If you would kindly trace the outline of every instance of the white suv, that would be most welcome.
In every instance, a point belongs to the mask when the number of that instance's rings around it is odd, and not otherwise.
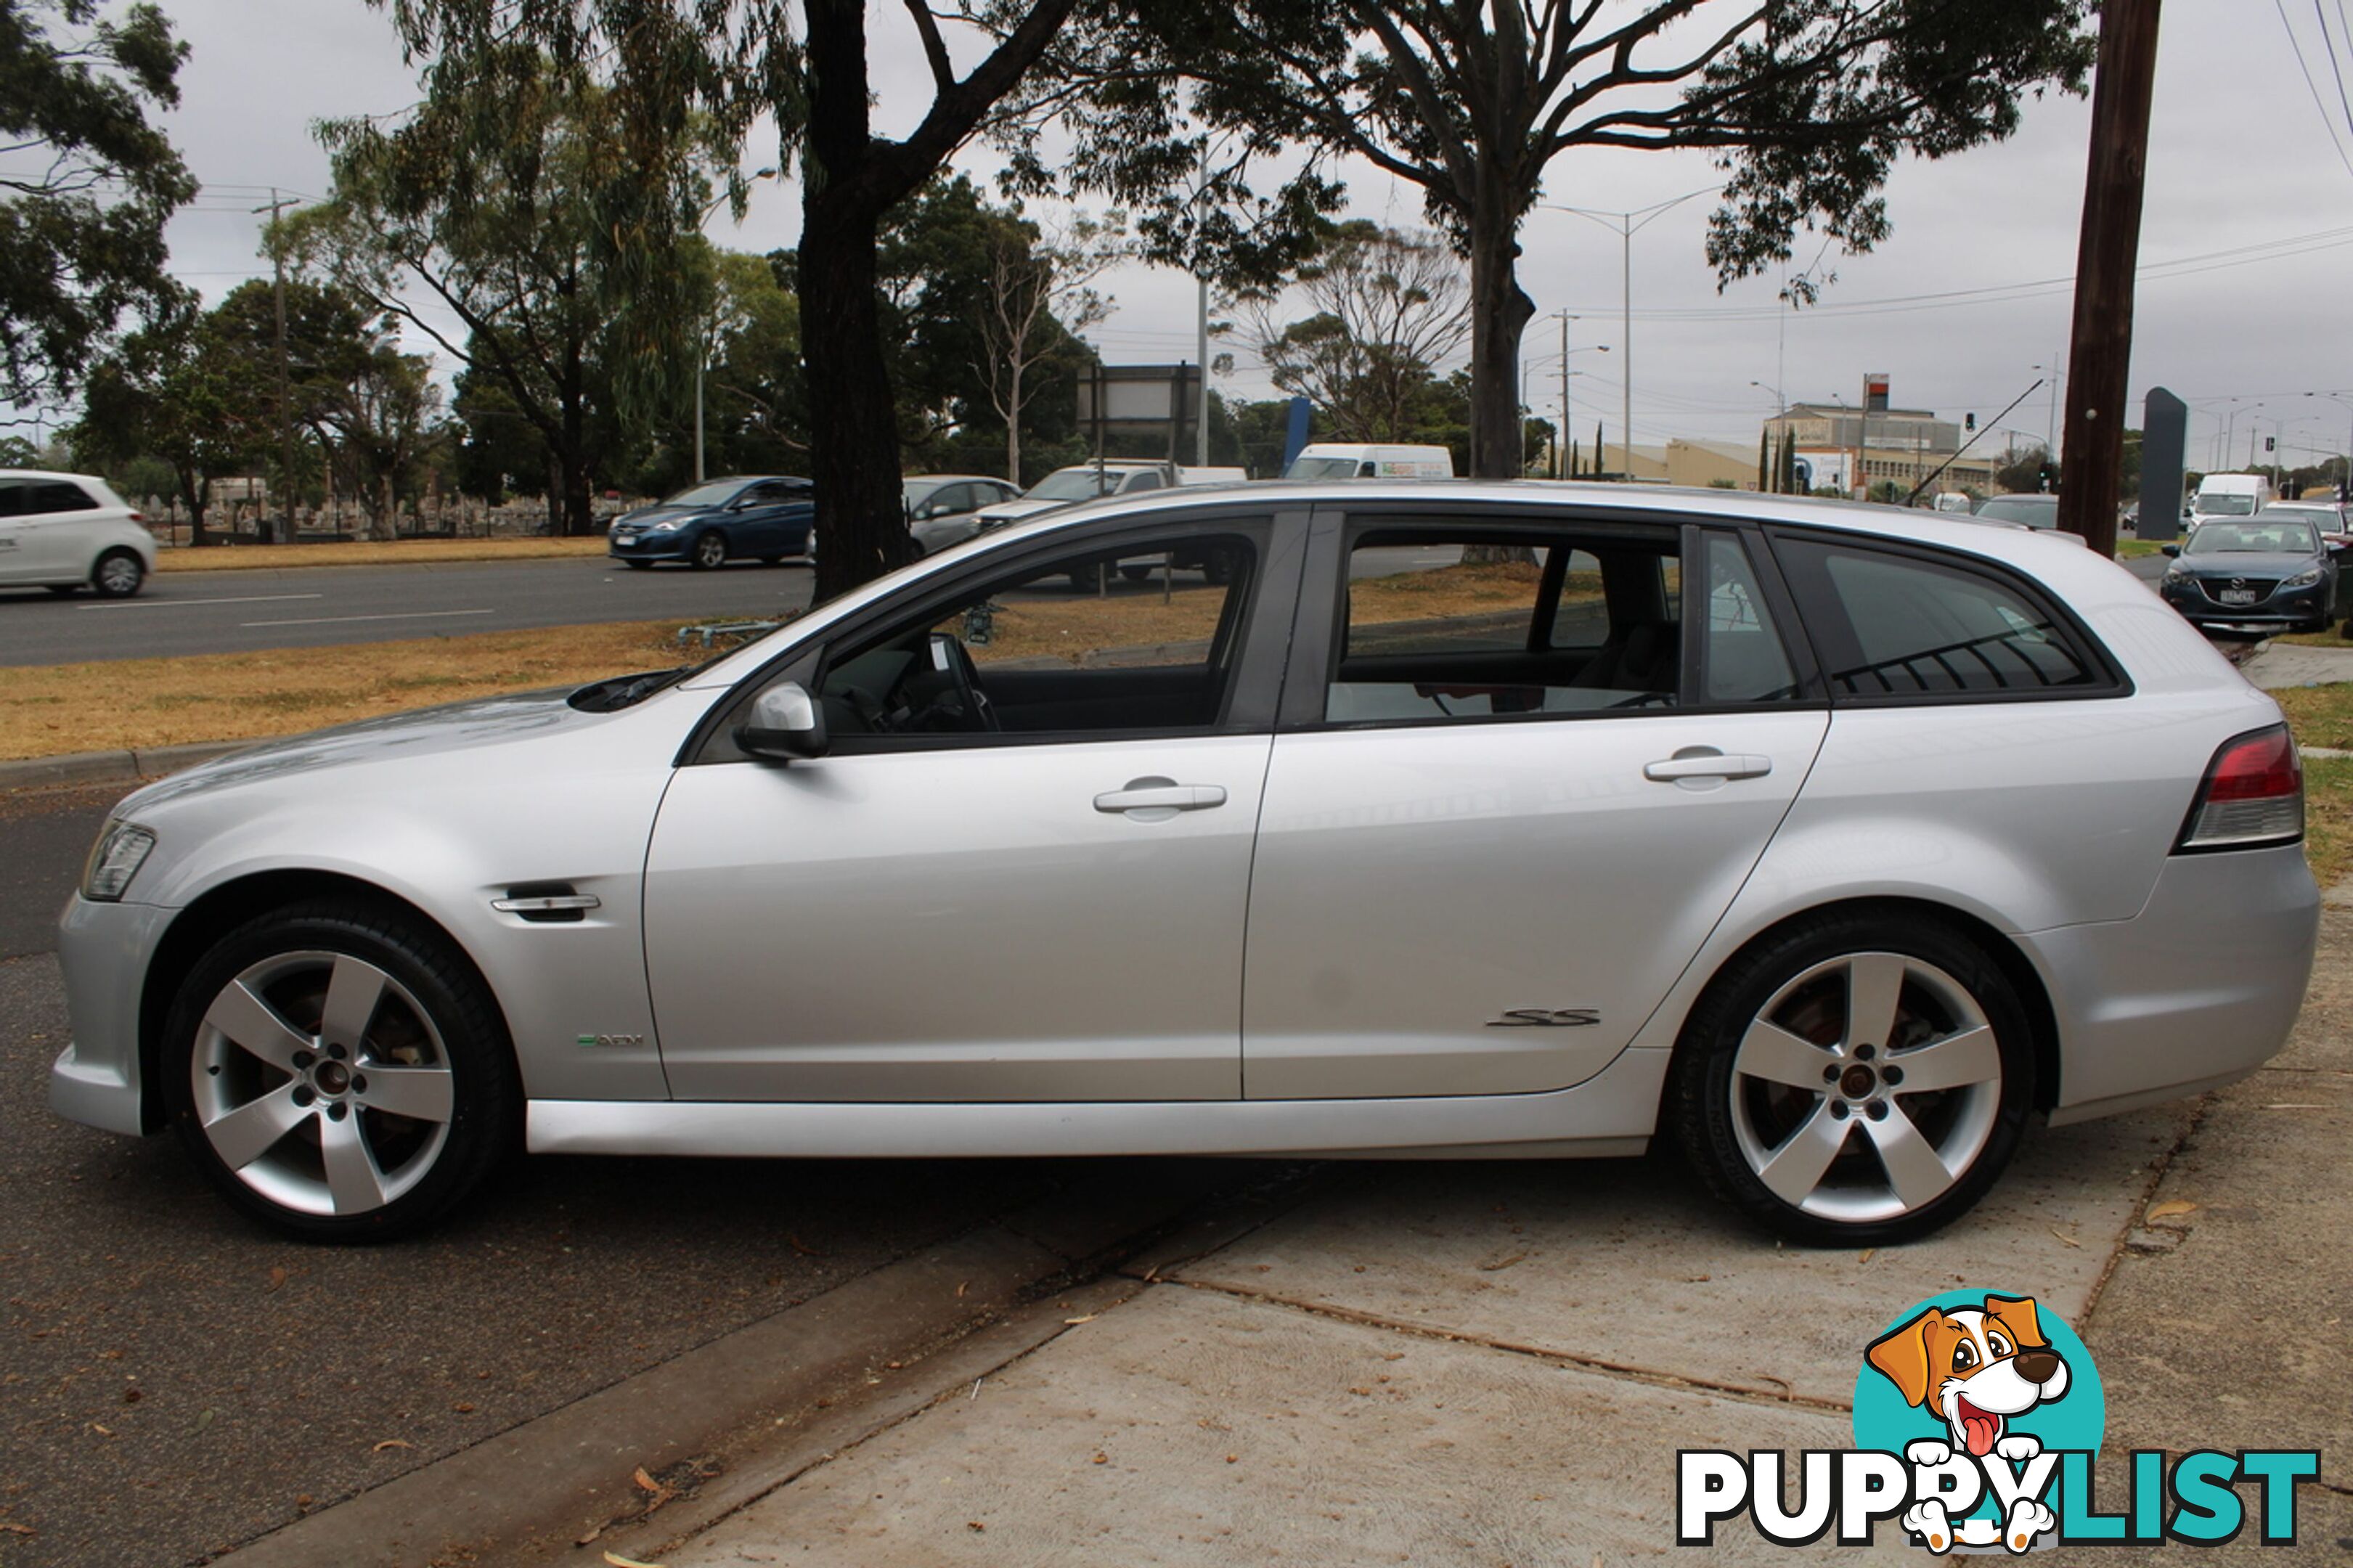
[[[155,544],[140,516],[103,481],[90,476],[0,468],[0,586],[42,585],[67,595],[88,584],[110,598],[136,595],[155,563]]]

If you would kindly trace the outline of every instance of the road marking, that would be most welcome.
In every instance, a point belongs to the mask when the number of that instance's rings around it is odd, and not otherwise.
[[[82,611],[104,611],[164,607],[180,607],[197,605],[213,605],[321,599],[323,594],[311,593],[243,596],[224,596],[171,600],[149,599],[113,604],[87,604],[76,606]]]
[[[295,626],[313,625],[481,616],[495,613],[491,607],[435,612],[418,612],[271,620],[241,624],[241,629],[274,626]]]

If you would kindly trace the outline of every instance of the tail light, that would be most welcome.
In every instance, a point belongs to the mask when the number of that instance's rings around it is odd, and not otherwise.
[[[2207,771],[2177,843],[2177,851],[2226,849],[2295,843],[2304,836],[2304,794],[2299,755],[2285,725],[2278,725],[2232,738],[2219,749]]]
[[[144,523],[146,520],[142,512],[134,510],[129,512],[129,521],[134,523]]]

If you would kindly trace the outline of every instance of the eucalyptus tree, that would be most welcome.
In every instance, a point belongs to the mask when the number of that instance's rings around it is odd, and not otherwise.
[[[182,159],[148,113],[178,104],[177,75],[188,54],[157,5],[138,3],[105,17],[94,0],[0,0],[0,149],[14,155],[0,175],[0,403],[24,405],[69,395],[81,374],[126,316],[160,325],[182,304],[178,287],[166,274],[165,225],[198,188]]]
[[[1360,219],[1335,229],[1314,259],[1299,268],[1295,286],[1312,310],[1305,318],[1282,323],[1278,310],[1282,291],[1264,291],[1246,300],[1250,342],[1277,389],[1309,399],[1322,417],[1324,437],[1339,440],[1391,442],[1409,439],[1428,387],[1459,353],[1472,331],[1461,266],[1435,236],[1388,229]]]
[[[1081,17],[1029,90],[1021,167],[1035,180],[1059,175],[1147,212],[1145,232],[1181,262],[1209,240],[1187,226],[1198,171],[1222,137],[1306,149],[1269,204],[1278,215],[1329,210],[1340,162],[1351,157],[1419,190],[1429,216],[1469,260],[1473,470],[1483,477],[1516,475],[1522,449],[1514,371],[1520,336],[1535,308],[1517,279],[1518,229],[1564,154],[1589,148],[1713,153],[1724,177],[1705,249],[1722,281],[1758,273],[1788,261],[1798,229],[1817,229],[1852,252],[1869,248],[1890,231],[1882,189],[1898,155],[1943,156],[2013,132],[2022,95],[2053,86],[2081,93],[2094,49],[2084,26],[2091,0],[1288,0],[1183,5],[1135,1]],[[1076,147],[1061,168],[1039,148]],[[1227,180],[1224,195],[1249,198],[1247,180]]]
[[[544,446],[551,526],[563,533],[588,531],[598,419],[617,403],[641,414],[687,401],[712,276],[700,228],[723,141],[715,128],[688,113],[639,114],[587,68],[565,67],[528,42],[490,40],[438,56],[425,74],[426,100],[398,122],[348,118],[317,128],[333,160],[330,199],[289,219],[279,240],[301,261],[427,338],[460,367],[497,387]]]
[[[923,187],[1010,93],[1081,0],[958,0],[939,11],[927,0],[902,0],[903,26],[924,67],[929,89],[903,136],[879,132],[866,0],[372,0],[390,8],[411,50],[448,59],[510,39],[544,50],[560,68],[607,68],[617,121],[648,127],[637,136],[652,141],[662,126],[695,117],[738,143],[768,116],[780,138],[782,169],[798,173],[802,216],[793,285],[801,303],[802,353],[810,387],[810,462],[822,548],[816,591],[828,597],[909,559],[914,548],[902,523],[895,397],[885,358],[876,261],[878,236],[888,214]],[[952,41],[978,58],[960,70]]]

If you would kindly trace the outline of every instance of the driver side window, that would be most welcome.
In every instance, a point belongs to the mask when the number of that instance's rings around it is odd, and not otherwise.
[[[816,689],[838,751],[871,737],[876,749],[896,749],[909,738],[997,733],[1075,736],[1210,729],[1220,723],[1235,670],[1243,609],[1259,563],[1256,546],[1240,534],[1190,532],[1036,559],[1005,575],[968,588],[828,656]]]

